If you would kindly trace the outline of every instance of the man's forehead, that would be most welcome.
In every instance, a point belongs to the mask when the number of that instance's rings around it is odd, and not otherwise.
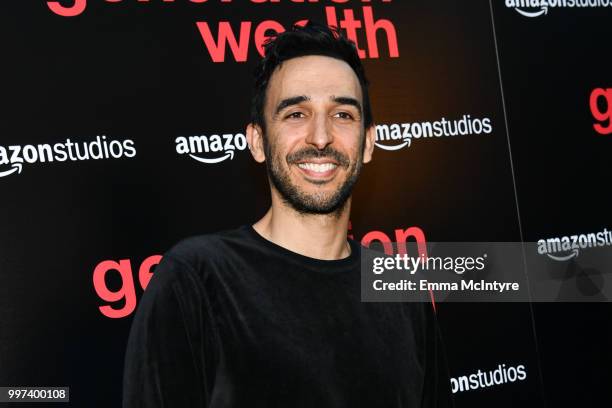
[[[268,88],[269,101],[299,96],[305,96],[310,100],[317,98],[329,99],[340,95],[354,98],[361,101],[362,96],[360,83],[354,71],[345,61],[327,56],[310,55],[288,59],[278,66],[271,76]]]

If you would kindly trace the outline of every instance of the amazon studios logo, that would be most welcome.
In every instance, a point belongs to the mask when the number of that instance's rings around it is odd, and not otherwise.
[[[175,140],[176,146],[176,153],[180,155],[188,154],[193,159],[199,162],[209,164],[213,164],[222,162],[228,159],[232,160],[236,150],[245,150],[247,146],[246,136],[240,132],[235,134],[213,134],[209,136],[202,135],[200,136],[177,137]]]
[[[376,140],[375,145],[379,148],[392,151],[401,149],[405,147],[410,147],[413,139],[448,136],[484,134],[490,134],[492,131],[491,118],[472,118],[470,114],[465,114],[461,119],[449,120],[443,117],[439,120],[430,122],[397,123],[376,125]]]
[[[549,8],[587,8],[608,7],[612,6],[612,0],[505,0],[506,7],[515,9],[520,14],[526,17],[538,17],[542,15],[548,14]]]
[[[129,139],[123,140],[108,140],[104,134],[103,136],[97,136],[95,140],[88,142],[72,142],[69,138],[64,142],[52,144],[22,145],[11,145],[7,147],[0,145],[0,177],[5,177],[15,173],[20,174],[25,164],[30,164],[55,162],[95,160],[126,157],[131,158],[136,155],[136,150],[133,141]],[[10,165],[10,169],[5,167]]]
[[[550,258],[557,261],[566,261],[578,256],[580,249],[596,247],[612,246],[612,231],[605,230],[594,233],[581,234],[543,239],[538,240],[537,244],[538,248],[538,252],[541,256],[545,254]]]
[[[486,388],[499,385],[525,380],[527,377],[527,371],[525,365],[521,364],[516,366],[506,366],[506,364],[499,364],[495,370],[483,371],[479,369],[476,373],[451,378],[451,390],[453,394],[455,393]]]

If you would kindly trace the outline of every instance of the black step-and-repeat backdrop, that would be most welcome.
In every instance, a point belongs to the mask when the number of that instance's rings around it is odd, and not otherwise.
[[[402,0],[65,0],[2,3],[2,119],[0,123],[0,386],[70,386],[70,407],[120,407],[124,349],[134,310],[163,253],[183,237],[230,228],[257,220],[270,204],[264,170],[249,155],[244,134],[250,104],[252,71],[267,35],[311,18],[340,27],[357,45],[372,83],[371,94],[377,130],[376,152],[356,188],[349,235],[364,243],[406,241],[532,241],[612,230],[609,213],[612,139],[612,78],[609,52],[612,35],[612,0],[448,1]],[[612,403],[610,304],[475,304],[441,303],[437,305],[452,376],[449,383],[459,407],[562,406]],[[572,263],[568,257],[556,256],[558,262]]]

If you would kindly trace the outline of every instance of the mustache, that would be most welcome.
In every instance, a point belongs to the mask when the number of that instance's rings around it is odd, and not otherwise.
[[[348,167],[350,163],[348,156],[340,152],[329,145],[320,150],[313,147],[310,147],[299,150],[288,155],[286,160],[288,164],[292,164],[309,159],[318,158],[331,158],[341,166]]]

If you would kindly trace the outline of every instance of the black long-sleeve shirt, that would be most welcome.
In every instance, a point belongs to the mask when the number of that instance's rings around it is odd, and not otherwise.
[[[294,253],[263,238],[249,225],[231,231],[194,237],[182,241],[169,251],[158,266],[142,298],[133,322],[126,352],[123,398],[124,408],[153,407],[189,408],[194,407],[426,407],[447,406],[450,398],[450,383],[441,353],[438,330],[431,303],[366,303],[360,301],[360,245],[350,239],[351,256],[338,260],[319,260]]]

